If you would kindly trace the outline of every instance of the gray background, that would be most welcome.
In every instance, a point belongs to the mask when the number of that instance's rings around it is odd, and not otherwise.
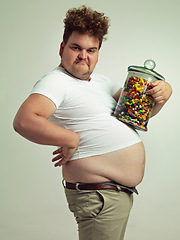
[[[109,30],[108,40],[104,43],[100,52],[99,62],[96,68],[96,72],[102,73],[110,77],[122,86],[127,75],[127,66],[132,65],[142,65],[147,58],[155,59],[157,66],[155,70],[164,76],[173,88],[173,95],[160,114],[151,119],[148,125],[149,129],[147,133],[139,132],[146,147],[146,165],[145,178],[138,188],[141,195],[135,197],[134,206],[127,229],[126,240],[170,240],[177,240],[179,236],[180,211],[179,206],[180,195],[179,190],[179,170],[180,166],[179,151],[179,100],[180,78],[179,74],[180,38],[180,2],[175,0],[169,1],[154,0],[148,1],[98,0],[79,1],[69,0],[63,1],[53,0],[49,1],[37,0],[7,0],[1,2],[0,16],[1,36],[0,52],[1,62],[0,80],[1,84],[1,131],[0,142],[1,150],[0,173],[0,240],[52,240],[61,239],[68,240],[77,239],[76,223],[68,210],[61,184],[62,177],[60,168],[54,168],[51,162],[53,147],[41,146],[27,141],[14,132],[12,126],[13,118],[19,107],[29,94],[35,82],[58,65],[60,60],[58,55],[59,45],[62,39],[63,29],[63,21],[66,11],[72,7],[77,7],[84,4],[104,13],[111,18],[111,26]]]

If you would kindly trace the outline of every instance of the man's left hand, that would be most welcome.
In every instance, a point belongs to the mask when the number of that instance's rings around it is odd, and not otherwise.
[[[172,88],[169,83],[166,82],[161,80],[156,80],[158,81],[155,81],[151,83],[152,89],[151,89],[146,92],[148,94],[146,95],[151,95],[154,99],[157,105],[158,104],[165,104],[166,102],[170,97],[172,93]]]

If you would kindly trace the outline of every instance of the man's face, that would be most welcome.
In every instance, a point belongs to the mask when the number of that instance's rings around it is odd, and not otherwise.
[[[70,74],[77,78],[84,80],[90,80],[90,76],[94,69],[98,61],[98,57],[99,41],[96,37],[90,36],[87,34],[81,34],[75,31],[74,31],[69,38],[67,43],[62,42],[60,50],[61,62],[60,66],[64,67]]]

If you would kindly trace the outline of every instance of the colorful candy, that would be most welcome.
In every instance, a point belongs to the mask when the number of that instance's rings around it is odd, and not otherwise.
[[[152,96],[146,94],[147,90],[151,89],[151,82],[148,81],[142,78],[134,76],[130,76],[127,80],[124,87],[113,115],[119,120],[120,120],[125,123],[132,125],[137,129],[147,131],[147,126],[150,115],[155,102]]]

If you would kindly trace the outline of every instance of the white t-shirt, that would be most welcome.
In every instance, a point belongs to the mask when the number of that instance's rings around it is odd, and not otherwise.
[[[55,70],[49,73],[36,83],[31,93],[36,93],[44,95],[53,101],[57,108],[56,112],[48,119],[55,124],[75,132],[80,136],[80,142],[78,148],[70,160],[73,160],[103,154],[121,149],[142,141],[141,140],[137,132],[130,127],[115,118],[111,115],[116,105],[116,102],[112,96],[118,91],[119,87],[108,78],[102,75],[93,73],[90,81],[81,80],[74,77],[69,74],[62,67],[57,67]]]

